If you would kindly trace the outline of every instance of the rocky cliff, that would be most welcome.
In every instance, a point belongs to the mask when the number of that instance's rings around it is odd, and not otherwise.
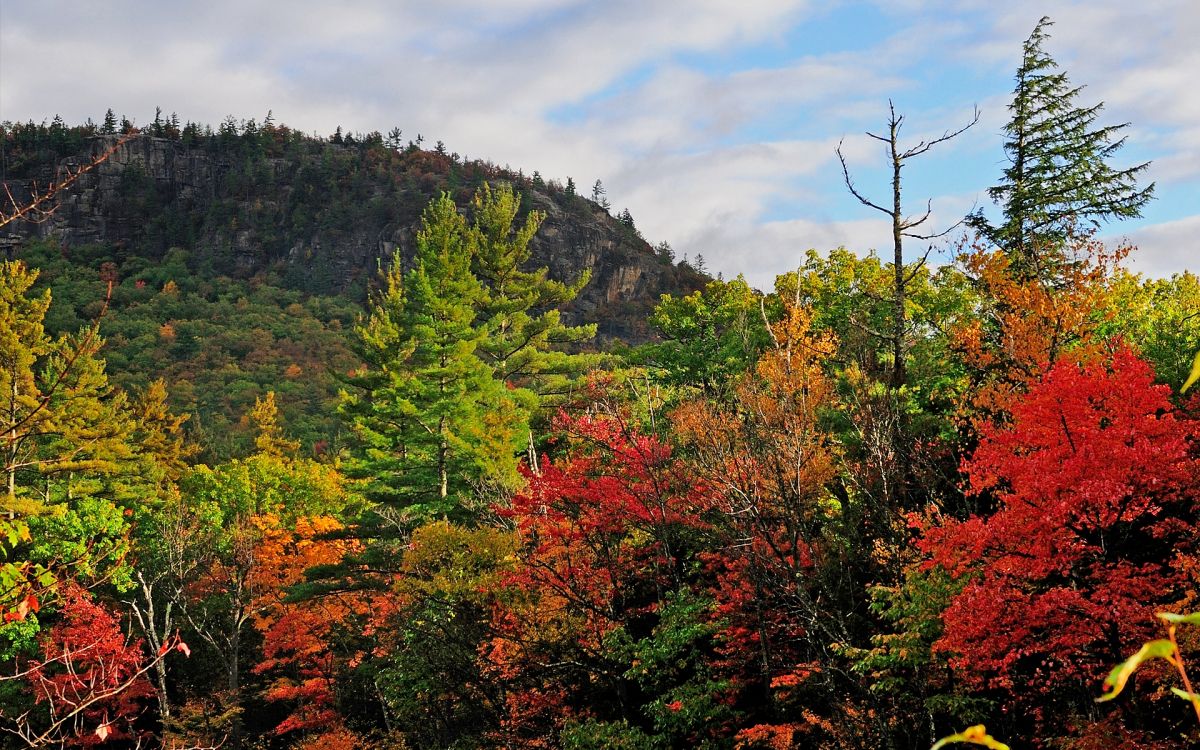
[[[523,210],[540,209],[548,216],[533,244],[533,267],[548,266],[553,277],[569,281],[590,270],[592,280],[566,313],[573,322],[597,322],[601,336],[639,342],[648,336],[644,318],[662,293],[683,293],[699,287],[705,277],[654,249],[631,227],[613,218],[606,210],[559,185],[435,150],[389,147],[376,137],[334,144],[279,127],[250,133],[226,132],[165,137],[138,135],[60,196],[59,208],[45,222],[9,225],[0,243],[17,256],[21,242],[32,237],[54,237],[66,247],[93,244],[110,245],[117,256],[161,257],[172,247],[183,247],[198,270],[242,279],[272,273],[284,284],[307,292],[361,294],[382,259],[390,258],[395,248],[409,258],[421,212],[432,196],[446,190],[463,206],[483,181],[509,181],[524,195]],[[15,148],[10,136],[2,176],[19,200],[35,180],[47,180],[61,167],[82,163],[115,142],[116,136],[95,135],[81,139],[74,153]]]

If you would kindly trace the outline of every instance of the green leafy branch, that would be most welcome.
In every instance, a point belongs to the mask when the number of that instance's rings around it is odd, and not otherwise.
[[[1200,612],[1183,615],[1171,613],[1161,612],[1156,615],[1168,626],[1168,638],[1154,640],[1143,644],[1140,649],[1123,662],[1115,667],[1105,680],[1103,685],[1105,692],[1096,702],[1105,702],[1113,699],[1121,693],[1133,673],[1144,663],[1153,659],[1160,658],[1173,665],[1180,675],[1184,688],[1171,687],[1172,693],[1190,703],[1200,722],[1200,696],[1193,689],[1186,667],[1186,662],[1179,648],[1176,636],[1177,627],[1181,624],[1200,625]]]

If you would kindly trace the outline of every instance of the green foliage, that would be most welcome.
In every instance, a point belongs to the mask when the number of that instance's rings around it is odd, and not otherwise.
[[[1137,347],[1142,356],[1153,365],[1158,381],[1177,386],[1185,381],[1192,366],[1193,354],[1200,349],[1200,279],[1190,272],[1174,275],[1167,279],[1153,279],[1122,271],[1110,283],[1110,291],[1104,301],[1107,309],[1101,313],[1108,322],[1102,326],[1101,333],[1108,337],[1120,337]]]
[[[336,515],[349,501],[345,484],[335,467],[306,459],[286,459],[268,454],[255,454],[243,459],[235,459],[212,468],[203,465],[195,467],[181,481],[182,490],[191,500],[220,507],[227,521],[252,515],[274,514],[290,520],[300,516]]]
[[[561,739],[564,750],[659,750],[664,747],[660,742],[637,727],[624,720],[607,722],[594,720],[587,720],[568,724],[563,730]]]
[[[44,318],[50,303],[49,292],[30,297],[37,274],[19,261],[0,262],[0,386],[6,396],[0,409],[0,452],[7,486],[6,509],[11,513],[35,513],[57,499],[69,499],[77,491],[95,491],[96,484],[78,486],[82,475],[94,478],[114,474],[133,458],[128,439],[131,426],[124,393],[109,384],[103,360],[96,354],[103,343],[94,325],[52,341],[44,328]]]
[[[901,705],[915,700],[931,715],[951,717],[956,720],[974,720],[985,715],[991,704],[987,699],[955,691],[944,656],[934,653],[931,647],[943,633],[942,613],[967,583],[967,578],[955,579],[939,567],[923,570],[918,566],[910,566],[904,572],[903,580],[895,586],[875,585],[871,590],[871,610],[891,631],[877,632],[870,637],[871,647],[867,649],[846,648],[843,652],[853,660],[853,671],[866,675],[869,681],[869,690]]]
[[[483,287],[476,306],[478,325],[485,334],[478,346],[478,356],[492,367],[494,377],[509,384],[532,391],[539,399],[523,399],[530,404],[567,393],[585,372],[599,363],[596,356],[562,351],[590,340],[595,336],[596,325],[568,326],[562,323],[559,307],[572,301],[589,280],[591,274],[585,270],[573,284],[548,279],[548,269],[523,270],[530,256],[529,244],[546,215],[532,210],[520,227],[513,227],[522,199],[506,182],[494,189],[485,183],[472,200],[472,271]]]
[[[73,579],[83,585],[110,584],[123,593],[132,587],[131,568],[127,557],[130,550],[128,512],[105,499],[81,496],[70,503],[51,506],[46,513],[29,518],[29,528],[33,542],[28,551],[29,559],[47,568],[69,570]]]
[[[663,296],[650,318],[651,324],[665,341],[645,345],[634,351],[630,359],[649,368],[657,380],[673,388],[698,389],[700,394],[711,397],[720,396],[757,358],[770,342],[763,316],[761,295],[752,289],[741,276],[731,281],[710,281],[704,289],[682,297]]]
[[[346,381],[353,390],[344,395],[340,409],[352,425],[360,447],[347,469],[351,476],[366,478],[366,495],[374,502],[421,520],[451,514],[460,516],[469,502],[473,485],[484,479],[502,486],[516,482],[516,452],[529,417],[476,352],[486,333],[475,326],[476,308],[484,291],[470,269],[474,250],[466,223],[447,194],[430,205],[417,238],[418,249],[414,269],[402,275],[399,255],[385,276],[385,287],[375,296],[367,318],[356,328],[357,350],[367,367]]]
[[[515,563],[516,539],[510,532],[491,528],[467,529],[441,520],[415,529],[394,588],[401,604],[388,657],[379,662],[377,683],[396,727],[404,734],[410,747],[476,747],[490,725],[497,695],[480,673],[478,649],[490,633],[490,607],[503,576]]]
[[[114,250],[100,246],[76,247],[65,256],[54,243],[33,243],[22,253],[43,271],[39,282],[55,288],[54,300],[45,316],[48,333],[71,332],[95,317],[106,292],[97,272],[102,264],[118,260],[119,283],[114,286],[108,312],[98,321],[105,340],[104,354],[113,384],[132,394],[146,390],[159,377],[167,384],[165,406],[176,413],[191,415],[185,428],[192,443],[200,446],[202,459],[214,463],[253,451],[253,427],[241,418],[266,391],[274,391],[283,417],[305,448],[336,447],[340,428],[333,408],[339,388],[335,376],[348,370],[354,361],[345,338],[359,307],[348,298],[310,296],[283,288],[278,277],[247,281],[209,275],[188,251],[173,249],[160,261],[135,255],[118,258]]]
[[[669,593],[658,609],[659,619],[650,635],[630,644],[628,655],[631,666],[625,676],[633,679],[652,700],[643,708],[663,746],[678,746],[682,743],[701,748],[723,747],[719,739],[722,728],[731,725],[738,715],[728,702],[731,684],[728,680],[716,678],[706,661],[710,658],[714,637],[722,628],[721,622],[713,617],[715,604],[711,599],[683,590]]]
[[[989,189],[990,197],[1002,207],[1004,221],[994,226],[979,213],[972,215],[969,223],[996,245],[1012,254],[1017,272],[1037,278],[1052,278],[1059,262],[1058,246],[1073,234],[1078,223],[1138,217],[1142,208],[1153,196],[1154,184],[1139,189],[1137,179],[1148,168],[1148,162],[1119,170],[1107,163],[1124,144],[1125,138],[1118,135],[1128,124],[1101,126],[1095,125],[1104,104],[1081,108],[1075,101],[1083,87],[1074,87],[1043,47],[1051,20],[1043,17],[1025,42],[1010,110],[1013,116],[1004,128],[1007,138],[1004,147],[1009,160],[1001,184]]]

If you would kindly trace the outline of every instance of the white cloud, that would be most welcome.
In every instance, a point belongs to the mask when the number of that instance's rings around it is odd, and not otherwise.
[[[1150,225],[1122,234],[1114,234],[1109,241],[1129,240],[1136,248],[1128,263],[1132,270],[1154,277],[1164,277],[1183,270],[1197,270],[1196,258],[1200,255],[1200,216],[1192,216],[1178,220]]]

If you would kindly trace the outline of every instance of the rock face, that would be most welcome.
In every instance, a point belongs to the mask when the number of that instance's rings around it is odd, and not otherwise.
[[[533,243],[532,267],[548,267],[552,277],[569,281],[590,270],[591,280],[565,314],[573,323],[597,322],[602,337],[638,342],[649,336],[644,319],[663,293],[688,293],[703,284],[705,277],[653,250],[640,235],[594,203],[561,188],[480,162],[463,163],[446,154],[412,148],[401,151],[375,143],[339,145],[290,133],[284,138],[247,145],[244,138],[208,136],[188,142],[144,135],[133,138],[59,197],[59,206],[46,222],[10,225],[0,243],[13,254],[21,240],[52,237],[65,245],[100,244],[112,246],[117,254],[157,258],[174,246],[189,251],[192,264],[222,276],[249,277],[263,273],[277,273],[286,285],[311,292],[361,294],[381,261],[386,263],[395,250],[410,259],[422,209],[438,192],[447,191],[464,207],[482,181],[509,181],[524,197],[522,210],[539,209],[548,215]],[[114,137],[97,136],[78,156],[41,162],[6,182],[18,198],[29,190],[33,178],[48,179],[56,168],[82,163],[112,145]]]

